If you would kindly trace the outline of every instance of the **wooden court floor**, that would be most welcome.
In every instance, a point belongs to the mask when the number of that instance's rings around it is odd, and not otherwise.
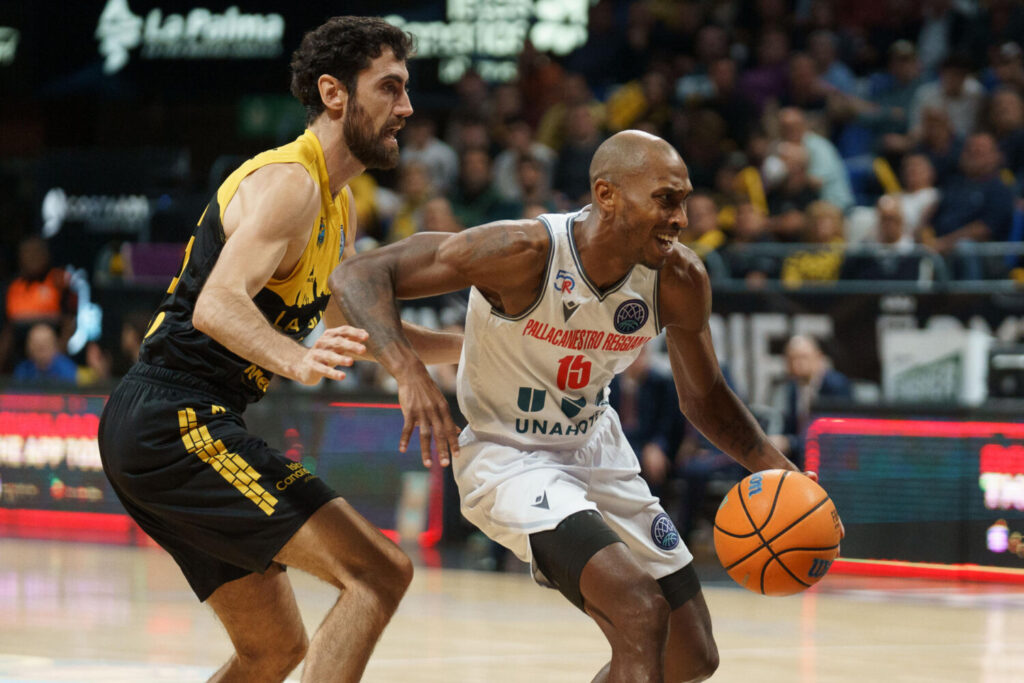
[[[720,580],[705,585],[723,663],[714,681],[749,683],[917,682],[1002,683],[1024,680],[1024,587],[828,576],[818,588],[797,597],[769,598],[753,595]],[[197,603],[169,557],[158,549],[0,539],[0,682],[201,682],[226,659],[230,645],[209,609]],[[374,654],[363,681],[374,682],[502,683],[587,682],[610,653],[597,627],[554,592],[536,587],[526,575],[419,568],[412,587]],[[312,630],[334,599],[331,589],[294,571],[292,577],[308,627]]]

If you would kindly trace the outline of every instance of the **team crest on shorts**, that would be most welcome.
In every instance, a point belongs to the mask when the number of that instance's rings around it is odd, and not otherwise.
[[[640,299],[630,299],[620,304],[617,308],[614,315],[614,326],[617,332],[624,334],[630,334],[637,331],[646,323],[649,315],[647,303]]]
[[[680,536],[674,524],[668,515],[664,512],[657,515],[653,521],[651,527],[651,535],[652,539],[658,547],[664,550],[671,550],[677,547],[680,541]]]

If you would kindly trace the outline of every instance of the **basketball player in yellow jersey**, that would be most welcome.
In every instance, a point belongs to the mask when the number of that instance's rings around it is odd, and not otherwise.
[[[337,16],[306,35],[292,59],[292,91],[306,107],[308,130],[294,142],[251,159],[228,178],[208,205],[188,244],[181,269],[152,320],[137,363],[112,394],[100,423],[99,440],[104,468],[124,506],[141,527],[173,556],[199,599],[211,605],[228,632],[236,651],[211,681],[281,681],[305,657],[303,681],[355,681],[360,679],[373,647],[406,590],[413,568],[404,553],[311,472],[296,478],[293,463],[247,430],[241,416],[246,405],[261,398],[275,372],[305,384],[344,377],[342,367],[365,355],[366,332],[346,325],[338,306],[329,304],[328,276],[342,258],[354,254],[355,222],[348,182],[368,167],[391,168],[399,158],[395,135],[413,110],[405,89],[410,36],[378,19]],[[284,567],[305,570],[338,587],[341,595],[311,639],[307,637]],[[406,327],[424,363],[456,363],[461,349],[461,337]],[[324,316],[326,330],[310,349],[299,344]]]

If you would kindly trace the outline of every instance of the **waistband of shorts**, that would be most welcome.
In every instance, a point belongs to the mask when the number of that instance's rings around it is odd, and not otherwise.
[[[138,360],[129,370],[126,374],[125,379],[133,378],[165,385],[174,388],[191,390],[203,394],[229,407],[236,412],[243,412],[248,403],[243,396],[228,392],[187,372],[153,365]]]

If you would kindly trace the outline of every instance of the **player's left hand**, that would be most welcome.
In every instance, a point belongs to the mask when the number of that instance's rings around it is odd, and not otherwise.
[[[460,431],[451,416],[448,402],[423,365],[420,363],[407,371],[395,376],[398,383],[398,392],[399,400],[405,419],[399,445],[400,452],[406,452],[413,431],[418,425],[422,460],[425,467],[431,467],[431,440],[436,444],[441,466],[449,466],[451,457],[457,457],[459,449],[458,439]]]

